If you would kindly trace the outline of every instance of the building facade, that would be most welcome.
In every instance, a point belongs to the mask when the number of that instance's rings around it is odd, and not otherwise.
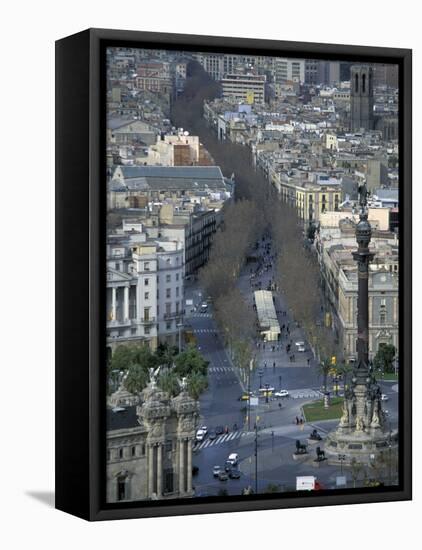
[[[184,254],[183,245],[177,241],[147,239],[145,234],[133,232],[129,237],[109,238],[107,261],[107,344],[111,351],[119,344],[132,342],[143,343],[155,350],[160,341],[174,346],[178,344],[180,325],[183,319],[184,279]]]
[[[246,74],[227,74],[221,81],[223,93],[223,98],[248,103],[264,104],[265,100],[265,89],[266,77],[262,75]]]
[[[122,385],[117,392],[111,396],[107,413],[107,502],[111,503],[116,502],[142,500],[158,500],[193,496],[192,477],[192,447],[199,418],[199,403],[191,398],[184,388],[178,396],[172,398],[166,393],[157,388],[153,380],[138,398],[131,396],[128,403],[128,393]],[[133,405],[133,398],[138,403]]]

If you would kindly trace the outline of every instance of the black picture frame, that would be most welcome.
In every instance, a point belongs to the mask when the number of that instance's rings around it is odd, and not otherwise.
[[[411,321],[412,296],[411,263],[412,236],[411,229],[412,103],[412,52],[407,49],[321,44],[254,39],[97,29],[89,29],[56,42],[56,508],[88,520],[100,520],[271,509],[406,500],[412,499],[411,434],[412,430],[411,401],[412,328]],[[386,63],[396,63],[399,69],[400,224],[400,333],[401,367],[399,416],[401,484],[397,487],[310,492],[305,495],[259,495],[167,501],[126,503],[113,505],[105,503],[105,340],[105,225],[106,200],[105,173],[105,48],[109,46],[119,46],[221,52],[248,52],[255,55],[280,55],[292,57]]]

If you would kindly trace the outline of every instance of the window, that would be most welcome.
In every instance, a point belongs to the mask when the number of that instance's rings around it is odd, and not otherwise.
[[[166,330],[171,330],[172,326],[171,328],[172,322],[170,321],[169,320],[166,324]]]
[[[120,270],[120,264],[121,263],[117,262],[115,264],[115,270],[118,271]]]
[[[176,295],[178,298],[179,294],[179,287],[176,287]]]
[[[176,273],[176,281],[179,281],[179,273]]]
[[[150,333],[150,328],[151,327],[148,326],[144,327],[144,333],[145,335],[149,335]]]
[[[119,451],[119,458],[122,459],[123,457],[123,448],[120,448]]]
[[[358,93],[359,89],[359,78],[358,74],[355,74],[355,92]]]
[[[120,475],[117,479],[117,500],[119,501],[124,500],[128,498],[127,491],[127,477],[124,475]]]
[[[363,74],[362,77],[362,93],[365,93],[366,81],[366,74]]]
[[[144,281],[145,286],[148,286],[149,284],[149,279],[147,278],[145,278]]]
[[[168,284],[171,280],[171,276],[172,275],[168,274],[166,276],[166,281]]]
[[[166,291],[166,298],[171,298],[171,288],[167,288]]]
[[[144,295],[144,299],[147,300],[149,299],[149,292],[145,292]]]
[[[150,270],[150,266],[149,262],[144,262],[144,269],[145,271],[149,271]]]
[[[136,456],[136,446],[132,446],[131,449],[131,455],[132,457]]]

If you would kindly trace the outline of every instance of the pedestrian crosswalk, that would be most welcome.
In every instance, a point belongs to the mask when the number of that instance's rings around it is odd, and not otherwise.
[[[205,439],[204,441],[195,443],[193,450],[196,451],[201,450],[233,441],[238,439],[247,437],[254,434],[251,432],[247,432],[239,430],[230,433],[221,435],[214,439],[215,440]]]
[[[314,398],[316,399],[321,397],[323,393],[318,390],[308,389],[310,388],[304,388],[306,389],[289,390],[289,394],[291,398],[295,399],[306,398]]]
[[[214,333],[216,332],[215,329],[203,328],[194,328],[193,331],[195,333]]]
[[[212,314],[210,313],[205,313],[195,312],[191,314],[190,317],[195,317],[208,318],[212,318]]]
[[[218,373],[222,374],[226,373],[231,373],[235,370],[231,367],[209,367],[208,370],[209,373]]]

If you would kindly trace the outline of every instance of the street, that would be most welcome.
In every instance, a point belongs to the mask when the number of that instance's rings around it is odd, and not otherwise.
[[[197,496],[217,495],[221,491],[231,494],[240,494],[246,487],[256,488],[255,469],[255,423],[257,427],[258,477],[257,487],[259,492],[267,491],[276,484],[280,491],[295,490],[296,475],[315,475],[323,487],[334,488],[339,471],[338,467],[314,462],[316,445],[309,445],[307,461],[293,459],[296,441],[305,442],[315,427],[322,436],[338,424],[338,420],[323,421],[311,424],[296,425],[295,419],[302,417],[302,405],[321,397],[321,380],[316,370],[317,363],[300,327],[296,326],[290,315],[282,293],[275,293],[275,305],[280,325],[286,327],[279,342],[262,343],[256,340],[256,367],[251,375],[250,388],[254,393],[266,385],[290,391],[288,398],[260,398],[258,406],[250,407],[250,419],[248,402],[239,400],[245,389],[218,332],[218,328],[213,318],[212,305],[208,305],[207,311],[201,311],[201,305],[207,297],[195,281],[187,281],[185,290],[186,299],[191,305],[186,307],[185,321],[191,326],[196,338],[197,347],[209,362],[208,374],[209,386],[200,398],[201,424],[207,426],[208,433],[219,425],[226,431],[212,440],[207,438],[195,444],[193,463],[198,469],[193,481]],[[248,263],[243,269],[238,281],[238,286],[249,306],[253,308],[253,293],[257,286],[265,289],[274,279],[272,266],[260,270],[258,277],[251,278],[251,267]],[[213,476],[212,469],[217,465],[223,468],[229,454],[234,452],[239,454],[240,479],[229,479],[224,482]],[[382,390],[388,397],[388,411],[392,429],[397,425],[397,390],[392,383],[382,382]],[[294,351],[296,340],[305,342],[305,352],[295,352],[294,362],[286,349],[288,342]],[[260,243],[258,251],[264,256],[270,248],[270,240]]]

